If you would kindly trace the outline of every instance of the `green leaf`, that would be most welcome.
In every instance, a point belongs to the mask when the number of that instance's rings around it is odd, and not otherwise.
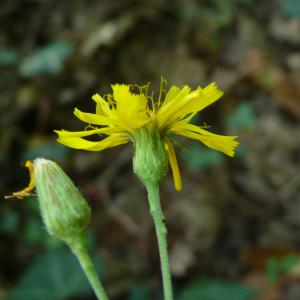
[[[37,157],[47,157],[47,159],[57,160],[61,159],[65,157],[69,151],[70,150],[66,147],[60,144],[55,141],[47,141],[43,143],[33,147],[26,149],[22,154],[22,160],[32,160],[36,158]]]
[[[232,0],[222,1],[224,0],[214,0],[216,1],[207,2],[208,6],[207,8],[206,8],[210,16],[211,24],[217,28],[221,28],[228,25],[232,22],[234,14],[234,8],[235,8],[234,4]]]
[[[282,3],[282,9],[284,13],[291,17],[293,17],[300,18],[300,0],[286,0],[286,1]]]
[[[10,294],[9,300],[22,300],[26,299],[35,300],[60,300],[67,299],[72,296],[83,296],[92,293],[91,288],[77,260],[70,250],[63,248],[49,251],[42,255],[25,271],[16,287],[12,291]],[[93,260],[98,272],[103,270],[103,266],[99,261]]]
[[[222,154],[216,151],[210,149],[206,149],[202,146],[199,144],[193,144],[188,147],[186,151],[182,152],[181,155],[188,166],[193,170],[204,170],[214,166],[219,165],[224,161],[224,158]]]
[[[199,279],[192,282],[185,287],[180,294],[178,300],[194,300],[198,299],[205,300],[248,300],[253,298],[257,293],[257,291],[237,283],[228,282],[216,279]]]
[[[48,234],[40,219],[41,218],[33,217],[32,218],[28,220],[21,233],[21,237],[23,241],[30,245],[35,245],[37,244],[45,246],[47,248],[57,248],[61,245],[61,241],[53,237]]]
[[[65,41],[58,41],[37,50],[31,55],[25,58],[22,62],[20,66],[20,70],[21,75],[28,77],[32,77],[37,76],[43,74],[56,74],[60,73],[63,68],[64,62],[68,56],[72,54],[74,50],[74,46],[70,43]]]
[[[6,49],[4,50],[0,50],[0,66],[9,66],[16,65],[19,61],[19,57],[18,53],[12,50]]]
[[[0,231],[1,233],[8,234],[12,234],[16,232],[17,232],[19,221],[19,216],[17,212],[13,211],[6,211],[6,212],[1,214]]]
[[[256,122],[256,119],[254,109],[252,104],[248,102],[242,102],[229,116],[226,121],[227,125],[227,126],[230,130],[243,129],[249,129],[253,128]]]
[[[291,254],[283,257],[282,258],[278,258],[270,257],[267,262],[266,274],[267,278],[270,282],[274,284],[277,282],[281,275],[287,272],[292,268],[298,264],[300,260],[300,256],[295,254]]]
[[[238,4],[242,4],[243,5],[244,4],[249,5],[253,4],[251,5],[255,4],[256,0],[236,0],[234,1]]]
[[[149,300],[149,287],[146,285],[142,285],[144,284],[137,286],[133,287],[130,293],[128,300]]]

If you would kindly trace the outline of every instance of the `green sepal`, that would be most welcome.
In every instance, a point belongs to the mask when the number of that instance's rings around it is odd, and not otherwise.
[[[43,220],[48,233],[61,239],[69,244],[76,240],[80,239],[85,231],[90,221],[91,215],[91,209],[70,178],[65,173],[58,164],[52,161],[41,158],[34,160],[34,176],[40,208]]]
[[[168,161],[163,141],[157,128],[153,127],[149,127],[145,126],[135,132],[132,138],[134,146],[133,167],[134,172],[145,185],[149,183],[159,183],[166,176],[168,169]]]

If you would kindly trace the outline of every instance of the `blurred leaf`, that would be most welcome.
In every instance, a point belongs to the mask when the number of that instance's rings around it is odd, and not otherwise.
[[[255,4],[256,0],[233,0],[238,4]]]
[[[37,76],[43,74],[56,74],[60,73],[63,68],[63,64],[65,60],[69,55],[73,53],[75,47],[71,43],[64,41],[58,41],[60,42],[55,42],[40,49],[39,49],[29,56],[24,59],[20,66],[20,71],[21,75],[28,77],[32,77]]]
[[[46,248],[56,248],[60,246],[61,246],[61,241],[49,235],[43,225],[41,220],[39,220],[36,218],[32,217],[26,224],[23,231],[21,236],[23,240],[24,241],[30,245],[39,244],[46,246]]]
[[[70,150],[66,147],[54,141],[49,142],[49,141],[42,143],[35,146],[33,146],[25,150],[22,155],[22,160],[31,160],[41,156],[42,157],[46,157],[49,159],[57,160],[61,159],[65,157],[69,151]]]
[[[179,297],[178,300],[192,300],[196,299],[207,300],[245,300],[252,299],[257,293],[257,291],[237,283],[233,283],[220,280],[216,279],[198,279],[189,284],[184,288]]]
[[[227,122],[227,126],[230,130],[239,129],[249,129],[253,128],[256,122],[256,119],[253,106],[251,103],[247,102],[242,102],[231,114],[227,119],[226,122]]]
[[[193,144],[188,147],[186,151],[182,152],[181,155],[186,163],[191,169],[196,170],[202,170],[221,164],[224,160],[224,158],[222,154],[218,152],[211,149],[206,149],[202,146],[199,144]]]
[[[267,267],[266,274],[268,280],[272,283],[276,283],[280,277],[282,275],[286,273],[298,264],[300,260],[300,256],[295,254],[291,254],[286,256],[282,258],[276,258],[272,257],[268,259],[267,263]]]
[[[238,157],[242,157],[248,154],[248,146],[244,144],[240,143],[237,148],[236,151],[236,156]]]
[[[13,211],[7,211],[1,215],[0,232],[7,234],[11,234],[16,232],[18,228],[19,218],[19,216],[17,212]]]
[[[232,0],[227,1],[219,0],[214,0],[216,1],[207,2],[209,5],[208,13],[210,14],[211,20],[213,25],[217,28],[221,28],[225,26],[230,24],[233,19],[234,13],[234,4]]]
[[[70,250],[66,249],[59,249],[54,251],[49,251],[39,257],[25,272],[22,276],[20,281],[17,285],[11,292],[9,300],[22,300],[26,299],[35,300],[59,300],[66,299],[72,296],[82,296],[92,293],[91,288],[77,260]],[[103,269],[102,264],[98,261],[94,260],[98,272]]]
[[[286,1],[282,3],[282,8],[283,12],[287,14],[287,15],[291,17],[295,17],[300,18],[300,1],[298,0],[286,0]]]
[[[29,196],[26,200],[26,207],[29,208],[30,212],[32,212],[36,214],[37,215],[38,215],[40,211],[39,204],[38,200],[36,195],[31,195],[33,196]]]
[[[0,299],[3,300],[7,299],[6,295],[7,295],[6,291],[1,289],[3,289],[0,285]]]
[[[182,7],[180,11],[180,13],[184,19],[189,20],[191,20],[195,18],[199,15],[199,11],[200,9],[199,5],[194,2],[190,1],[186,1],[188,2],[182,2]]]
[[[141,285],[133,287],[130,293],[128,300],[149,300],[149,288],[145,285]]]
[[[5,49],[7,50],[0,50],[0,66],[7,66],[16,65],[19,61],[19,57],[18,53],[12,50],[11,50]]]
[[[93,228],[89,228],[87,231],[86,235],[87,239],[88,247],[90,249],[95,249],[97,245],[97,238],[95,232],[91,229]]]
[[[23,238],[28,242],[32,244],[33,243],[39,242],[43,240],[44,236],[47,235],[47,234],[44,228],[42,228],[42,226],[41,222],[40,222],[34,218],[31,218],[28,222],[23,233]]]

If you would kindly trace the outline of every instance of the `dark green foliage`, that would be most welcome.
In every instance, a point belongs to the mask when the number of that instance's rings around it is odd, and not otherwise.
[[[277,283],[281,276],[283,276],[292,268],[299,264],[300,260],[300,256],[295,254],[291,254],[283,257],[282,258],[278,258],[270,257],[267,262],[266,275],[269,281],[273,284]]]
[[[291,17],[293,17],[300,18],[300,1],[298,0],[285,0],[282,4],[282,9],[284,13]]]
[[[11,66],[16,65],[19,61],[19,57],[18,53],[13,50],[9,49],[4,49],[6,50],[0,50],[0,66]]]
[[[23,59],[22,63],[20,65],[20,74],[26,77],[32,77],[44,74],[52,74],[54,75],[59,73],[63,70],[63,66],[64,62],[69,55],[74,51],[74,47],[71,43],[64,41],[57,41],[59,42],[54,42],[48,45],[37,50],[33,53],[27,57]]]
[[[141,285],[134,287],[130,292],[130,294],[128,300],[150,300],[151,298],[149,296],[149,288],[145,285]]]
[[[215,150],[208,149],[204,146],[201,145],[195,141],[194,144],[188,146],[185,150],[181,155],[189,167],[194,170],[199,170],[199,171],[207,169],[221,164],[224,160],[224,156],[220,153],[217,151],[213,151]]]
[[[184,288],[177,300],[194,300],[198,299],[205,300],[248,300],[252,299],[258,293],[252,289],[237,283],[228,282],[216,279],[199,279],[193,281]]]
[[[54,140],[52,141],[42,141],[41,145],[33,146],[25,150],[22,154],[22,159],[25,160],[32,160],[38,157],[47,157],[48,159],[55,160],[60,160],[66,157],[67,153],[69,153],[70,149],[58,143]]]
[[[246,129],[250,130],[251,129],[255,126],[256,120],[253,104],[249,102],[241,102],[228,117],[226,121],[227,126],[232,132],[233,130],[240,131]]]
[[[63,300],[75,295],[78,296],[86,295],[92,293],[91,288],[84,274],[79,265],[79,263],[69,249],[64,248],[46,252],[37,258],[22,275],[17,285],[10,293],[9,300],[25,300],[29,299],[34,300]],[[101,263],[95,259],[94,262],[98,271],[102,273],[103,268]]]

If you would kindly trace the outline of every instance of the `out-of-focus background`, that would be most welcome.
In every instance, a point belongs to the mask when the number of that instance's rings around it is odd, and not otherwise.
[[[67,148],[57,143],[52,129],[82,130],[86,126],[72,115],[73,107],[90,112],[96,111],[91,96],[96,92],[103,94],[110,92],[110,83],[131,83],[144,84],[151,80],[153,88],[158,88],[161,74],[172,84],[188,84],[194,87],[216,81],[225,92],[221,100],[200,113],[198,124],[207,124],[214,133],[239,135],[240,146],[235,158],[231,159],[194,141],[179,139],[177,150],[184,186],[183,192],[175,192],[170,174],[162,184],[161,197],[167,223],[171,266],[177,300],[300,300],[300,123],[300,0],[210,0],[205,1],[121,0],[108,1],[2,0],[0,4],[0,167],[0,299],[21,300],[80,300],[95,299],[75,259],[62,243],[47,235],[41,221],[36,199],[18,200],[4,200],[3,196],[23,188],[28,182],[27,170],[21,166],[23,162],[40,156],[57,161],[71,177],[89,200],[93,213],[92,223],[88,233],[91,252],[111,299],[139,300],[162,299],[158,253],[155,235],[148,209],[145,190],[132,171],[132,146],[128,145],[99,152],[85,152]]]

